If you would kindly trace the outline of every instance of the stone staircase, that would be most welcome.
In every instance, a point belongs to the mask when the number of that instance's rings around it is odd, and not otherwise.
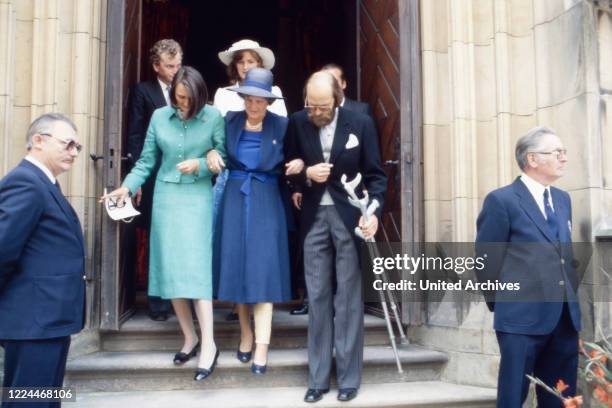
[[[68,362],[65,385],[76,388],[77,394],[76,407],[132,407],[136,404],[148,407],[203,407],[212,408],[301,407],[305,406],[328,407],[495,407],[495,390],[451,384],[440,381],[442,371],[447,361],[447,356],[443,353],[412,345],[401,348],[400,353],[404,374],[397,373],[393,352],[389,344],[384,320],[369,315],[365,316],[365,338],[363,382],[358,398],[348,403],[337,402],[334,382],[331,391],[322,401],[315,404],[307,404],[302,401],[307,385],[307,316],[290,316],[287,310],[275,310],[267,374],[263,376],[253,375],[249,369],[250,364],[243,364],[234,357],[239,338],[239,323],[223,321],[227,310],[215,310],[215,340],[221,352],[214,374],[203,382],[192,381],[197,359],[193,359],[182,366],[175,366],[171,359],[182,343],[175,316],[165,322],[153,322],[143,313],[137,313],[123,325],[120,331],[101,333],[101,351],[78,357]]]

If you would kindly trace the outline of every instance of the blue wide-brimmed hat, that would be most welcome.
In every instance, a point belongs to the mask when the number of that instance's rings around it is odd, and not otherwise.
[[[263,68],[253,68],[246,72],[245,78],[237,88],[227,88],[242,95],[256,96],[264,98],[283,99],[282,97],[272,93],[273,75],[270,70]]]

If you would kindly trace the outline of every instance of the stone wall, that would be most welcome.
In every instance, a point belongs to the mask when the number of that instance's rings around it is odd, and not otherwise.
[[[76,123],[80,140],[85,148],[70,172],[59,177],[62,188],[78,214],[84,229],[87,252],[87,271],[89,276],[94,277],[99,234],[95,233],[99,214],[96,198],[100,194],[102,185],[101,172],[88,157],[90,153],[102,153],[102,140],[104,101],[104,76],[106,45],[106,0],[0,0],[0,178],[22,159],[25,154],[25,133],[31,121],[42,113],[54,111],[66,114]],[[88,284],[88,309],[93,311],[94,284],[92,280]],[[91,343],[77,340],[77,344]]]
[[[570,192],[573,202],[573,240],[590,242],[612,212],[612,146],[610,92],[612,88],[612,25],[610,12],[587,0],[421,0],[425,192],[425,241],[473,242],[475,235],[475,221],[486,194],[496,188],[510,183],[519,173],[514,157],[514,146],[517,139],[534,125],[546,125],[556,130],[568,149],[566,175],[557,185]],[[447,379],[459,382],[495,386],[498,360],[498,352],[490,315],[483,304],[449,296],[444,302],[427,304],[426,325],[411,329],[411,337],[421,343],[449,351],[452,358],[446,373]]]

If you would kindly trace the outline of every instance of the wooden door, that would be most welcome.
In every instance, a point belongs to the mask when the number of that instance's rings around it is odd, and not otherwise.
[[[119,186],[124,174],[123,168],[127,161],[123,152],[123,134],[125,134],[128,93],[131,85],[139,80],[140,43],[142,7],[141,0],[108,0],[107,29],[107,49],[105,99],[104,155],[104,185],[110,190]],[[127,241],[125,233],[129,233],[124,224],[114,222],[104,215],[102,223],[101,308],[100,329],[118,330],[123,315],[130,312],[127,296],[130,291],[131,280],[125,272],[130,263],[129,256],[133,252],[122,250]]]
[[[360,98],[371,105],[378,131],[382,157],[388,179],[388,185],[380,230],[376,237],[378,242],[404,242],[403,250],[408,253],[419,253],[423,236],[422,213],[423,202],[422,183],[422,153],[420,67],[419,0],[359,0],[358,11],[358,24]],[[419,293],[404,296],[402,321],[419,324],[421,320]]]
[[[359,25],[360,95],[362,100],[370,104],[378,130],[382,158],[388,178],[388,184],[380,232],[376,238],[391,242],[398,242],[402,240],[401,183],[399,160],[401,155],[400,110],[400,73],[398,0],[359,0]]]

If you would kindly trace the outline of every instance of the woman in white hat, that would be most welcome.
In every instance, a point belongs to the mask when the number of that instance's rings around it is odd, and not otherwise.
[[[229,49],[218,53],[219,58],[227,67],[227,74],[231,85],[218,89],[214,97],[214,105],[224,117],[228,111],[240,111],[244,110],[244,101],[234,90],[244,81],[247,71],[254,67],[261,67],[271,70],[275,63],[274,53],[268,48],[260,46],[258,42],[248,39],[244,39],[234,43]],[[281,116],[287,116],[287,111],[282,96],[281,89],[277,86],[272,86],[272,93],[279,98],[269,105],[268,110]]]

